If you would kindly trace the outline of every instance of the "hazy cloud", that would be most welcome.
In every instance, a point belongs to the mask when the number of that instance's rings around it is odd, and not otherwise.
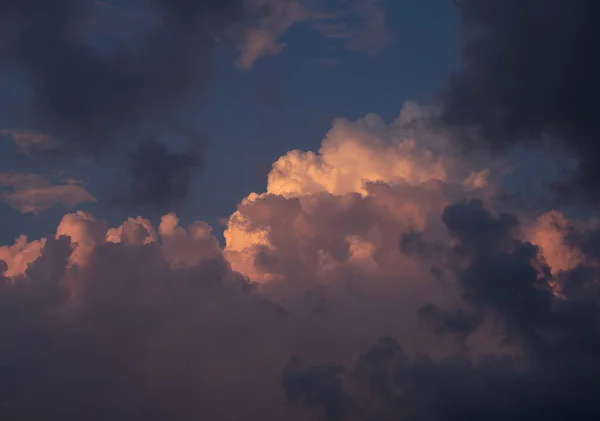
[[[462,55],[462,67],[451,79],[442,96],[445,107],[443,119],[449,124],[478,129],[477,142],[487,146],[506,148],[517,142],[548,141],[545,137],[555,138],[579,157],[579,172],[574,182],[591,197],[597,199],[600,176],[596,162],[600,132],[597,116],[600,110],[597,99],[600,95],[600,84],[597,77],[600,65],[595,58],[597,46],[600,42],[600,31],[597,24],[600,13],[600,5],[593,0],[572,2],[568,0],[511,0],[498,2],[491,0],[461,0],[456,3],[462,19],[463,40]]]
[[[22,213],[32,213],[37,214],[55,207],[61,207],[69,210],[80,204],[96,202],[96,199],[88,192],[84,188],[79,181],[72,179],[59,179],[55,182],[35,174],[29,174],[14,172],[5,172],[0,174],[0,189],[2,192],[2,200]]]

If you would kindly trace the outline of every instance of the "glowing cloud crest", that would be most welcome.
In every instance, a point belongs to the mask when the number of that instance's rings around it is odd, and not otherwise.
[[[459,198],[488,196],[493,188],[486,183],[491,170],[482,167],[473,173],[470,163],[458,153],[446,133],[430,124],[436,109],[422,108],[415,103],[407,102],[397,119],[388,126],[378,115],[370,114],[354,123],[338,118],[322,143],[319,153],[292,151],[275,162],[269,175],[266,193],[249,195],[231,217],[225,234],[226,244],[225,253],[233,268],[257,282],[278,279],[313,268],[307,278],[320,279],[335,268],[349,264],[357,270],[378,270],[386,274],[399,263],[398,237],[410,230],[421,231],[433,224],[439,224],[439,216],[446,205]]]

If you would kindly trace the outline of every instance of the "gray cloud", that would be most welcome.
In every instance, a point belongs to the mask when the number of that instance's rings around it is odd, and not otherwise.
[[[444,222],[457,243],[447,250],[448,258],[461,286],[464,310],[460,309],[455,313],[442,311],[435,306],[424,306],[420,314],[432,321],[436,334],[472,335],[482,325],[484,315],[495,322],[494,331],[515,347],[516,352],[481,356],[475,361],[463,354],[437,359],[421,353],[411,359],[396,339],[383,338],[357,360],[353,368],[320,370],[309,367],[296,367],[293,383],[284,383],[293,401],[301,401],[322,411],[328,420],[426,420],[454,421],[476,419],[504,419],[529,420],[542,414],[551,420],[594,419],[600,414],[600,406],[596,398],[600,385],[597,376],[600,372],[600,344],[598,340],[600,305],[593,268],[598,264],[590,261],[562,275],[562,285],[565,296],[559,298],[548,288],[549,268],[536,264],[537,247],[514,236],[515,218],[495,216],[483,207],[481,202],[471,201],[449,206],[444,213]]]
[[[36,174],[29,174],[10,171],[0,173],[0,197],[5,202],[22,213],[32,213],[36,215],[53,208],[60,207],[70,210],[80,204],[95,203],[96,199],[82,186],[80,181],[72,179],[61,179],[55,180],[45,178]]]
[[[543,136],[556,138],[579,158],[578,173],[573,182],[589,196],[597,200],[600,178],[597,161],[600,127],[598,123],[600,84],[597,76],[600,70],[596,52],[600,39],[599,25],[600,5],[594,0],[581,1],[557,0],[510,0],[498,2],[491,0],[460,0],[455,2],[461,15],[463,32],[462,67],[451,79],[442,96],[445,106],[444,120],[449,124],[478,129],[477,140],[485,145],[503,149],[516,143],[545,140]],[[573,193],[573,185],[567,191]]]

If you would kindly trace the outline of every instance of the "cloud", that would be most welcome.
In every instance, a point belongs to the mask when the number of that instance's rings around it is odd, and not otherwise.
[[[50,139],[60,142],[61,151],[72,156],[82,155],[117,162],[116,157],[150,131],[160,138],[180,129],[174,119],[174,113],[202,97],[213,79],[215,50],[220,40],[232,42],[227,33],[233,25],[243,23],[245,10],[241,0],[214,1],[164,0],[136,2],[82,2],[75,0],[59,0],[54,2],[3,0],[0,4],[1,23],[0,46],[1,69],[20,90],[26,99],[24,107],[14,111],[27,125],[27,135],[11,133],[21,148],[30,151],[33,144],[38,149]],[[154,180],[154,186],[139,186],[137,202],[161,207],[165,201],[187,194],[187,190],[177,190],[171,180]],[[155,156],[154,161],[172,162],[174,155],[166,147],[153,149],[155,153],[162,152],[164,157]],[[164,176],[180,178],[171,170]],[[133,163],[132,173],[138,174],[139,167]],[[196,160],[194,153],[183,160]],[[44,133],[44,141],[40,143],[41,137],[33,133]]]
[[[60,149],[60,143],[55,139],[48,135],[38,132],[27,130],[6,129],[4,130],[0,130],[0,136],[6,136],[10,137],[19,152],[28,155],[34,155],[40,152],[51,152]]]
[[[9,282],[0,292],[3,316],[14,321],[1,327],[4,341],[2,371],[16,381],[0,385],[4,411],[11,411],[13,417],[26,416],[38,409],[43,415],[41,419],[52,419],[57,415],[101,419],[106,413],[117,419],[137,419],[151,412],[158,419],[192,419],[206,412],[219,419],[236,419],[250,412],[252,419],[303,419],[285,404],[279,384],[279,377],[291,352],[299,351],[317,353],[324,342],[347,344],[357,335],[345,331],[332,336],[330,329],[340,320],[351,320],[354,316],[348,309],[325,318],[315,311],[314,304],[329,312],[329,305],[320,303],[319,297],[297,297],[288,294],[288,302],[274,301],[272,296],[258,292],[247,280],[229,268],[206,224],[199,222],[184,228],[179,226],[175,215],[166,215],[159,226],[157,239],[145,220],[129,220],[117,231],[106,230],[106,224],[82,212],[65,216],[55,235],[39,243],[36,256],[18,256],[25,248],[23,244],[10,248],[12,254],[1,257],[7,260]],[[27,344],[18,340],[26,332],[35,332]],[[28,264],[15,267],[15,260],[29,258]],[[363,331],[363,343],[368,343],[371,334]],[[352,304],[348,297],[342,307]],[[58,345],[50,348],[48,340]]]
[[[481,167],[473,171],[443,131],[433,126],[433,111],[409,102],[403,108],[398,118],[388,126],[379,116],[371,114],[355,122],[339,119],[324,139],[319,153],[292,151],[275,162],[268,176],[266,193],[248,195],[231,217],[225,235],[227,256],[234,268],[256,281],[271,279],[318,268],[323,274],[349,262],[367,267],[384,262],[399,271],[402,265],[397,244],[401,235],[410,229],[421,230],[440,223],[436,219],[445,205],[463,196],[484,197],[494,190],[493,183],[487,184],[486,177],[489,171],[483,162],[476,163]],[[318,273],[312,272],[306,278],[319,277]],[[298,256],[305,262],[299,266]]]
[[[310,15],[304,6],[297,0],[245,0],[245,6],[254,11],[258,16],[255,23],[245,28],[243,36],[238,43],[240,54],[235,64],[240,68],[247,70],[251,68],[256,60],[262,56],[279,54],[285,46],[280,40],[281,36],[296,23],[309,19]]]
[[[346,3],[347,7],[329,14],[324,15],[313,23],[313,27],[327,38],[339,40],[343,40],[346,49],[371,55],[376,55],[382,51],[391,40],[392,34],[387,22],[387,14],[384,6],[385,0],[353,0]]]
[[[600,38],[597,22],[599,6],[594,0],[576,2],[557,0],[546,2],[535,0],[512,0],[499,2],[483,0],[461,0],[456,3],[462,19],[463,40],[462,67],[451,79],[442,96],[445,108],[443,119],[448,123],[464,127],[475,127],[479,132],[478,141],[489,146],[504,148],[518,142],[547,141],[547,137],[558,140],[579,158],[578,173],[574,180],[576,186],[592,198],[597,198],[598,174],[595,157],[598,153],[597,140],[600,132],[597,119],[600,85],[596,76],[600,70],[594,52]],[[566,191],[573,192],[572,186]]]
[[[47,239],[42,239],[38,241],[29,242],[26,236],[22,235],[16,239],[13,245],[0,247],[0,261],[4,262],[6,267],[3,273],[4,277],[15,277],[24,274],[28,268],[34,261],[38,259]]]
[[[335,366],[292,365],[284,375],[283,383],[292,404],[298,402],[321,411],[328,420],[352,419],[461,420],[478,418],[529,419],[532,413],[548,413],[554,420],[570,419],[574,416],[591,419],[599,413],[600,407],[594,398],[598,383],[588,374],[600,371],[597,340],[586,340],[598,332],[598,295],[590,290],[586,296],[578,295],[582,286],[591,287],[596,281],[584,277],[580,268],[565,280],[565,289],[572,292],[557,298],[549,287],[550,268],[543,266],[540,274],[537,247],[514,237],[517,220],[512,216],[491,214],[480,201],[458,202],[446,208],[443,215],[444,222],[456,242],[448,250],[454,273],[462,290],[463,304],[469,311],[444,312],[433,306],[424,307],[430,318],[437,319],[437,334],[471,335],[481,324],[483,317],[472,319],[475,323],[454,323],[470,314],[486,314],[496,322],[495,333],[516,346],[517,353],[483,355],[475,360],[460,354],[436,360],[424,352],[412,359],[396,339],[385,337],[381,339],[346,370]]]
[[[237,68],[249,70],[261,56],[281,54],[286,45],[281,40],[292,26],[305,22],[327,39],[341,40],[346,49],[372,55],[380,53],[390,40],[391,32],[387,25],[385,8],[381,0],[353,0],[348,2],[310,2],[295,0],[245,0],[245,6],[256,18],[242,31],[243,35],[238,39],[238,47],[240,54],[236,62]]]
[[[32,213],[37,215],[52,208],[59,207],[70,209],[80,204],[91,203],[95,203],[96,199],[81,186],[81,182],[71,179],[60,180],[58,184],[54,184],[52,181],[35,174],[28,174],[8,171],[0,174],[0,187],[2,187],[2,200],[22,213]]]
[[[448,421],[493,417],[524,419],[548,409],[559,420],[599,414],[596,393],[598,364],[598,277],[600,262],[597,222],[563,211],[511,210],[499,200],[507,161],[465,153],[454,143],[452,133],[438,124],[437,110],[406,103],[397,119],[388,124],[373,114],[354,122],[337,119],[317,153],[293,151],[275,161],[265,191],[245,197],[229,220],[222,247],[205,221],[186,223],[170,212],[157,224],[139,215],[115,225],[82,211],[65,214],[53,235],[39,239],[17,238],[13,244],[0,247],[0,333],[4,342],[0,353],[0,413],[5,419],[34,418],[195,420],[201,415],[220,420],[423,420]]]
[[[125,44],[100,54],[87,40],[79,27],[99,7],[94,3],[84,4],[71,0],[61,0],[50,5],[43,1],[25,2],[6,0],[0,4],[4,24],[1,54],[5,63],[9,63],[18,70],[30,88],[32,109],[38,121],[48,128],[47,132],[84,149],[93,150],[113,138],[114,131],[141,118],[154,115],[153,108],[160,107],[164,112],[176,101],[180,101],[191,91],[204,88],[212,72],[212,53],[215,38],[230,24],[241,18],[243,12],[241,2],[234,0],[223,2],[158,1],[152,3],[155,9],[138,11],[138,13],[157,12],[159,16],[156,26],[147,27],[143,39],[131,51]],[[210,25],[201,23],[210,20]]]
[[[152,140],[147,140],[139,144],[129,157],[129,167],[130,182],[126,193],[117,192],[116,201],[129,205],[150,204],[160,208],[167,208],[173,204],[182,201],[187,198],[194,172],[202,168],[202,159],[201,154],[197,147],[181,152],[174,152],[169,150],[165,144]]]

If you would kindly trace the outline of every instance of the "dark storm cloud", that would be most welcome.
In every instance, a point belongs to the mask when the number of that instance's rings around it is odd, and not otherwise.
[[[65,277],[72,245],[67,236],[49,240],[41,256],[27,271],[27,279],[0,286],[0,315],[7,323],[0,325],[0,416],[6,421],[29,420],[194,420],[205,417],[227,420],[252,419],[284,419],[275,415],[277,403],[272,401],[260,410],[264,416],[256,418],[241,412],[255,407],[251,397],[243,397],[254,387],[264,387],[263,381],[251,376],[259,357],[260,366],[271,358],[263,349],[271,332],[260,330],[264,323],[276,322],[281,316],[274,307],[253,296],[245,280],[230,271],[225,261],[218,258],[191,269],[172,271],[158,246],[129,246],[121,244],[104,244],[95,248],[87,266]],[[273,364],[275,385],[277,376],[284,364]],[[240,347],[240,340],[247,344]]]
[[[576,182],[595,199],[599,197],[600,173],[596,157],[600,151],[600,102],[600,61],[597,57],[600,46],[600,3],[594,0],[455,0],[462,19],[463,38],[462,67],[451,79],[443,94],[445,109],[444,121],[453,125],[477,127],[484,142],[502,148],[521,140],[539,139],[542,134],[559,137],[580,158],[580,166]]]
[[[127,2],[110,3],[87,0],[0,0],[0,68],[17,83],[24,83],[30,106],[27,113],[33,128],[61,141],[63,151],[68,154],[92,154],[97,157],[110,146],[139,141],[141,124],[166,125],[167,129],[178,129],[169,121],[170,113],[206,90],[214,72],[214,50],[218,40],[226,38],[228,29],[244,17],[242,0],[154,0],[134,3],[133,11],[126,8]],[[159,147],[153,150],[153,163],[161,159],[168,165],[167,174],[144,179],[144,192],[135,192],[138,202],[146,201],[154,205],[162,205],[170,197],[178,198],[187,194],[187,178],[195,156],[179,159],[185,168],[177,171],[170,166],[175,157]],[[117,25],[119,18],[133,13],[138,20]],[[134,161],[135,168],[130,169],[136,178],[140,174],[140,167]],[[106,7],[113,12],[108,18],[99,12]],[[109,35],[114,35],[118,42],[111,42]],[[171,183],[175,178],[183,184]],[[166,154],[161,158],[156,156],[160,152]],[[135,37],[130,31],[139,31]]]
[[[49,238],[42,253],[21,279],[4,280],[0,290],[0,338],[0,414],[7,420],[29,419],[150,420],[195,420],[201,417],[223,420],[307,420],[322,412],[322,419],[337,421],[402,421],[529,420],[543,416],[549,420],[597,419],[600,414],[600,315],[596,255],[590,252],[582,264],[552,280],[559,281],[564,298],[556,297],[549,285],[551,275],[534,245],[519,239],[515,216],[493,214],[478,201],[467,201],[446,207],[442,218],[454,243],[436,250],[445,256],[440,261],[458,284],[463,300],[453,309],[442,303],[423,306],[419,315],[425,328],[433,329],[433,337],[456,335],[462,343],[489,322],[493,327],[492,335],[512,344],[513,352],[503,357],[500,353],[474,360],[467,353],[441,359],[417,352],[413,359],[396,338],[384,337],[346,369],[341,363],[311,365],[291,356],[312,349],[312,355],[344,355],[342,343],[330,340],[342,331],[355,331],[366,318],[332,324],[325,328],[326,336],[316,333],[328,317],[304,319],[292,304],[288,312],[259,293],[220,256],[205,259],[192,268],[173,269],[157,243],[143,245],[142,238],[125,244],[99,243],[90,250],[84,266],[66,268],[75,246],[67,237]],[[596,234],[583,232],[572,240],[593,248]],[[298,341],[311,342],[310,347],[298,347]],[[412,243],[424,240],[413,234]]]
[[[154,0],[146,3],[154,7],[135,11],[140,14],[157,14],[158,22],[149,24],[140,40],[133,45],[124,42],[106,51],[101,51],[90,44],[84,32],[90,15],[99,4],[91,1],[63,0],[49,2],[44,0],[1,0],[2,28],[1,57],[4,67],[18,71],[28,86],[36,119],[46,129],[83,147],[95,149],[102,143],[109,141],[115,130],[145,117],[158,116],[176,102],[205,87],[213,72],[213,50],[217,37],[222,37],[229,26],[240,19],[243,13],[241,0],[200,0]]]
[[[478,200],[451,205],[445,210],[443,218],[449,232],[456,241],[456,245],[446,251],[461,288],[464,308],[454,312],[443,310],[433,305],[426,305],[420,312],[437,334],[455,334],[463,336],[476,331],[486,313],[494,319],[496,328],[517,350],[516,354],[485,356],[477,364],[465,356],[447,357],[437,361],[424,354],[418,354],[411,362],[400,344],[391,338],[383,338],[369,351],[361,356],[352,370],[330,370],[326,379],[324,372],[306,367],[296,375],[297,382],[287,387],[293,391],[294,402],[304,395],[306,404],[323,410],[328,420],[430,420],[435,421],[494,420],[532,420],[542,416],[549,420],[596,419],[600,416],[600,404],[596,398],[600,389],[600,305],[596,277],[588,276],[596,263],[585,263],[561,276],[563,299],[554,295],[548,286],[550,271],[538,259],[536,247],[517,238],[514,232],[516,221],[514,217],[492,215]],[[331,407],[337,408],[343,401],[346,412],[331,411]]]
[[[199,150],[191,150],[183,152],[172,152],[163,144],[153,140],[148,140],[140,143],[135,151],[130,154],[129,170],[130,182],[128,193],[119,198],[120,202],[131,205],[151,203],[163,208],[186,199],[194,171],[201,169],[202,165],[202,158]]]

